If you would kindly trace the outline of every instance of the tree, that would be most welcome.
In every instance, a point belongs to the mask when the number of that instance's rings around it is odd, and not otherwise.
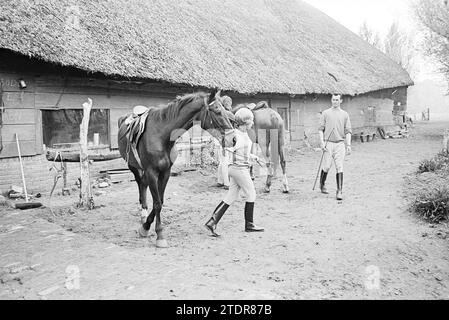
[[[361,38],[375,47],[380,50],[382,50],[382,43],[378,32],[376,32],[368,26],[367,22],[366,21],[360,26],[359,31],[359,35]]]
[[[418,19],[424,28],[425,32],[424,37],[424,45],[426,53],[436,59],[440,66],[440,71],[443,73],[449,85],[449,4],[448,0],[417,0],[414,4],[414,10]]]
[[[384,43],[384,53],[397,63],[403,68],[409,72],[409,74],[413,74],[415,70],[414,71],[413,59],[415,55],[414,43],[414,39],[405,32],[401,30],[398,23],[394,22],[391,26],[385,38]]]
[[[393,23],[384,39],[382,40],[378,32],[376,32],[368,26],[366,21],[359,27],[359,36],[363,39],[383,52],[411,74],[415,72],[413,61],[415,54],[414,43],[414,39],[400,28],[397,22]]]

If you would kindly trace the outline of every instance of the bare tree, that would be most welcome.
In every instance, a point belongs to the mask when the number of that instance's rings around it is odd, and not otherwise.
[[[392,24],[387,34],[383,40],[380,37],[378,32],[376,32],[368,26],[366,21],[359,27],[359,36],[363,39],[383,52],[402,67],[409,72],[412,76],[416,71],[414,67],[413,59],[415,55],[414,42],[414,38],[409,35],[398,26],[400,25],[396,22]]]
[[[380,50],[382,50],[382,44],[381,39],[378,32],[376,32],[371,28],[368,25],[366,21],[359,27],[359,35],[361,38],[375,47]]]
[[[385,38],[384,43],[384,53],[406,70],[411,74],[414,74],[414,68],[413,59],[416,53],[414,46],[414,39],[404,31],[400,29],[399,23],[394,22],[391,26]]]
[[[432,56],[439,62],[441,71],[449,84],[449,4],[448,0],[417,0],[414,4],[414,10],[418,19],[424,27],[425,31],[425,37],[424,44],[426,53]]]

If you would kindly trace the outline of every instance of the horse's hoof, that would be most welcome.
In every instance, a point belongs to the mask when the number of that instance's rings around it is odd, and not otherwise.
[[[164,239],[160,239],[162,240],[156,240],[156,247],[159,248],[168,248],[168,244],[166,240]]]
[[[266,193],[270,193],[271,190],[268,188],[264,188],[264,192]]]
[[[149,236],[149,230],[145,230],[142,225],[141,227],[140,225],[140,229],[139,227],[138,232],[140,237],[144,237],[145,238]]]

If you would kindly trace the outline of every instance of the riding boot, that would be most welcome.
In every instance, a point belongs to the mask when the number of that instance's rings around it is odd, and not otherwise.
[[[256,226],[253,222],[254,204],[254,202],[246,202],[245,205],[245,212],[244,210],[245,216],[245,231],[248,232],[260,232],[264,231],[264,228]]]
[[[320,181],[320,185],[321,193],[326,194],[328,194],[327,187],[326,189],[325,183],[327,176],[328,173],[323,170],[321,172]]]
[[[342,190],[343,188],[343,173],[341,172],[342,173],[337,173],[336,177],[337,183],[337,188],[336,199],[339,200],[343,200]]]
[[[213,237],[219,237],[220,235],[215,232],[216,226],[226,211],[229,207],[229,205],[222,201],[221,201],[214,211],[211,218],[209,220],[205,225],[206,229],[211,232]]]

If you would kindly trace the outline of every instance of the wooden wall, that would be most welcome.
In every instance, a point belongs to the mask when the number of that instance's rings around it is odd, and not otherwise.
[[[393,114],[396,109],[397,102],[401,102],[401,109],[406,111],[407,105],[407,87],[381,90],[353,97],[347,96],[343,97],[342,109],[349,113],[354,133],[366,128],[373,128],[373,130],[380,126],[392,126],[396,125]],[[331,95],[306,95],[302,96],[296,96],[291,99],[291,141],[292,145],[299,145],[302,140],[306,138],[314,145],[318,145],[318,129],[321,112],[331,107]]]
[[[110,109],[109,127],[111,148],[117,148],[118,117],[130,112],[135,105],[158,106],[165,105],[179,94],[193,92],[193,89],[179,86],[169,86],[158,83],[146,83],[115,80],[95,75],[90,75],[74,70],[40,62],[16,55],[4,50],[0,50],[0,78],[2,103],[1,107],[2,123],[0,134],[3,147],[0,153],[0,158],[17,157],[17,148],[15,142],[15,134],[19,133],[21,151],[24,156],[31,156],[43,153],[41,110],[76,109],[82,109],[82,103],[86,101],[89,96],[93,101],[93,108]],[[18,84],[20,79],[26,80],[27,88],[21,89]]]
[[[0,109],[2,124],[0,128],[1,135],[0,158],[9,157],[17,155],[17,148],[15,138],[15,134],[19,135],[21,151],[23,155],[33,155],[37,153],[38,149],[36,141],[39,136],[39,131],[36,124],[38,120],[34,105],[34,82],[32,77],[27,77],[18,73],[4,72],[0,71],[0,88],[1,102]],[[24,89],[20,89],[18,85],[18,80],[22,78],[26,80],[28,86]]]

